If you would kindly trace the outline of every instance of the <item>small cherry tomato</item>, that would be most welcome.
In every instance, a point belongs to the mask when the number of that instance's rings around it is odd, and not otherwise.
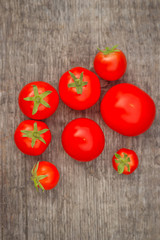
[[[119,150],[115,154],[112,159],[113,168],[117,171],[118,171],[119,175],[120,174],[124,173],[122,174],[128,175],[134,172],[137,167],[138,167],[138,162],[139,164],[138,158],[135,152],[132,150],[124,148],[123,148]]]
[[[31,120],[26,120],[22,122],[21,122],[17,128],[14,135],[14,139],[17,146],[24,154],[33,155],[39,155],[43,153],[46,149],[51,141],[51,133],[48,127],[44,122]]]
[[[123,76],[126,70],[127,66],[127,62],[126,58],[124,54],[121,50],[117,49],[117,45],[111,48],[106,47],[106,49],[104,50],[97,49],[100,51],[95,57],[94,62],[94,67],[96,72],[99,76],[105,80],[112,81],[117,80]]]
[[[101,105],[101,113],[104,120],[107,125],[114,130],[123,135],[130,136],[135,136],[141,134],[147,130],[151,125],[155,117],[156,110],[155,105],[153,101],[149,95],[139,88],[131,84],[127,83],[123,83],[117,85],[113,87],[107,92],[102,100]]]
[[[32,173],[32,177],[31,178],[34,183],[34,185],[38,192],[38,188],[40,188],[43,190],[41,191],[48,190],[49,190],[53,188],[57,185],[60,176],[58,171],[56,167],[51,163],[46,161],[43,161],[36,163],[31,172]]]
[[[79,161],[83,161],[85,162],[90,161],[98,157],[102,152],[104,148],[105,142],[105,140],[103,132],[98,124],[92,120],[85,118],[77,118],[79,119],[72,120],[64,129],[62,135],[62,144],[64,148],[65,151],[73,158]]]
[[[32,82],[23,87],[19,95],[19,105],[22,112],[28,117],[33,119],[40,120],[45,119],[51,116],[56,110],[58,106],[59,102],[59,97],[57,92],[54,87],[53,87],[49,84],[45,82],[39,81],[35,82]]]
[[[100,96],[101,89],[100,87],[100,83],[98,77],[92,72],[84,68],[80,67],[76,67],[65,73],[62,76],[59,83],[59,93],[62,100],[66,105],[73,109],[78,110],[83,110],[88,108],[94,105],[98,100]]]

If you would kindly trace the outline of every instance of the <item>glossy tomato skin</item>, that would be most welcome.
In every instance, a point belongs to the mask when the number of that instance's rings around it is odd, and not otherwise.
[[[139,162],[137,154],[132,150],[124,148],[121,149],[116,152],[122,157],[124,157],[124,154],[122,153],[126,153],[129,158],[130,158],[130,162],[128,163],[130,166],[130,173],[128,170],[126,165],[124,168],[123,174],[126,175],[128,175],[134,172],[137,168],[139,164]],[[118,171],[118,167],[119,163],[117,163],[114,161],[118,159],[115,156],[115,154],[112,159],[113,168],[117,171]]]
[[[102,152],[104,148],[105,142],[105,140],[103,132],[97,123],[92,120],[85,118],[77,118],[79,119],[72,120],[64,129],[62,135],[62,144],[64,149],[68,154],[69,155],[76,160],[85,162],[90,161],[98,157]]]
[[[146,131],[151,125],[155,117],[156,111],[154,102],[149,95],[139,88],[134,85],[127,83],[123,83],[117,85],[113,87],[107,92],[102,100],[101,105],[101,113],[104,120],[107,125],[112,129],[123,135],[130,136],[136,136]]]
[[[41,155],[46,149],[50,143],[51,141],[51,134],[50,130],[40,135],[45,140],[46,144],[37,139],[33,148],[32,147],[31,145],[32,139],[27,137],[23,137],[24,133],[21,132],[21,130],[33,131],[34,127],[34,123],[37,123],[38,131],[45,129],[49,129],[47,125],[44,122],[31,120],[26,120],[22,122],[21,122],[17,128],[14,135],[14,139],[16,144],[20,151],[24,153],[24,154],[36,156],[37,155]]]
[[[94,105],[98,100],[100,96],[101,90],[100,86],[100,82],[97,76],[92,72],[84,68],[80,67],[76,67],[64,73],[61,78],[59,82],[59,93],[62,100],[66,105],[75,110],[82,110],[87,109]],[[88,82],[87,86],[83,86],[83,89],[82,94],[77,94],[76,90],[77,89],[73,87],[69,89],[68,84],[73,83],[74,81],[71,76],[70,77],[69,71],[73,73],[78,79],[83,71],[83,81]]]
[[[105,80],[112,81],[117,80],[123,76],[126,70],[127,66],[127,62],[126,58],[124,54],[120,49],[119,52],[113,52],[105,55],[104,53],[100,52],[95,56],[94,63],[94,68],[96,72],[99,76]]]
[[[38,82],[32,82],[24,86],[19,95],[19,106],[22,112],[28,117],[32,119],[39,120],[45,119],[51,116],[57,109],[59,102],[59,97],[57,92],[55,88],[50,85],[49,83],[40,81],[36,81]],[[36,85],[38,89],[38,93],[41,94],[44,92],[48,91],[52,91],[49,95],[44,98],[44,99],[50,106],[50,108],[43,106],[45,105],[40,104],[38,108],[38,110],[34,115],[32,114],[34,105],[34,102],[32,101],[27,101],[23,99],[29,97],[34,97],[34,94],[33,85]]]
[[[56,167],[56,166],[49,162],[45,161],[41,161],[40,163],[39,161],[39,164],[37,172],[37,176],[43,175],[47,175],[47,177],[41,180],[40,181],[40,182],[44,188],[45,190],[49,190],[55,187],[58,183],[60,176],[60,175],[57,168]]]

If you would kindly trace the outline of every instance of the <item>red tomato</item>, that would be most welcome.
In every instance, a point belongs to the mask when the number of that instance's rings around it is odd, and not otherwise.
[[[34,183],[34,185],[38,191],[39,186],[43,191],[45,190],[49,190],[53,188],[57,185],[60,176],[58,171],[56,167],[51,163],[46,161],[43,161],[36,163],[32,170],[32,176],[31,178]]]
[[[99,48],[100,52],[95,56],[94,63],[94,67],[97,74],[102,78],[106,80],[111,81],[117,80],[123,76],[126,70],[127,66],[127,62],[126,58],[124,54],[121,50],[117,49],[117,46],[112,47],[114,48],[109,49],[107,46],[105,50],[100,50]]]
[[[14,139],[17,146],[24,154],[33,155],[39,155],[43,153],[46,149],[51,141],[51,133],[48,127],[44,122],[31,120],[26,120],[22,122],[21,122],[17,128],[15,132]]]
[[[100,83],[98,77],[92,72],[84,68],[80,67],[76,67],[65,73],[62,76],[59,83],[59,93],[62,100],[66,105],[73,109],[78,110],[83,110],[88,108],[94,105],[98,100],[100,96],[101,89],[100,88]]]
[[[124,173],[122,174],[128,175],[135,171],[135,170],[138,166],[139,160],[138,162],[138,158],[135,152],[132,150],[124,148],[123,148],[119,150],[115,154],[112,159],[113,168],[117,171],[118,171],[119,175],[120,174]]]
[[[85,118],[79,118],[72,121],[65,127],[63,132],[62,135],[62,144],[64,148],[65,151],[73,158],[79,161],[86,161],[84,162],[90,161],[96,158],[100,155],[103,150],[105,144],[105,140],[103,132],[97,123],[92,120]]]
[[[19,95],[19,105],[22,112],[28,117],[34,119],[40,120],[45,119],[52,115],[56,110],[58,106],[59,102],[59,97],[57,92],[54,87],[53,87],[49,84],[45,82],[39,81],[35,82],[32,82],[23,87]]]
[[[117,85],[113,87],[107,92],[102,100],[101,105],[101,113],[104,120],[107,125],[114,130],[121,134],[128,136],[135,136],[141,134],[147,130],[151,125],[155,117],[156,110],[155,105],[153,101],[149,95],[137,87],[131,84],[127,83],[123,83]]]

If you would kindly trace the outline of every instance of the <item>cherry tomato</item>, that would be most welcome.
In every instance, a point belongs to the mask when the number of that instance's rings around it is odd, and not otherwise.
[[[138,158],[135,152],[132,150],[124,148],[123,148],[119,150],[115,154],[112,159],[113,168],[117,171],[118,171],[119,175],[120,174],[124,173],[122,174],[128,175],[134,172],[137,167],[138,167],[138,162],[139,164]]]
[[[78,110],[83,110],[88,108],[94,105],[98,100],[100,96],[101,89],[100,88],[100,83],[98,77],[92,72],[84,68],[80,67],[76,67],[65,73],[62,76],[59,83],[59,93],[62,100],[66,105],[73,109]]]
[[[57,185],[60,176],[58,171],[56,167],[51,163],[46,161],[43,161],[36,163],[32,170],[32,176],[31,178],[34,183],[34,185],[38,192],[38,188],[40,188],[44,191],[45,190],[49,190],[53,188]]]
[[[121,50],[117,49],[117,45],[112,48],[105,47],[107,48],[105,50],[101,50],[99,49],[100,52],[95,56],[94,63],[94,67],[96,72],[99,76],[105,80],[112,81],[117,80],[123,76],[126,70],[127,66],[127,62],[126,58],[124,54]]]
[[[54,87],[53,87],[49,84],[45,82],[39,81],[35,82],[32,82],[23,87],[19,95],[19,105],[22,112],[28,117],[34,119],[40,120],[45,119],[51,116],[56,110],[58,106],[59,102],[59,97],[57,92]]]
[[[141,134],[147,130],[151,125],[155,117],[156,110],[155,105],[153,101],[149,95],[139,88],[131,84],[127,83],[123,83],[117,85],[113,87],[107,92],[102,100],[101,105],[101,113],[104,120],[107,125],[114,130],[123,135],[130,136],[135,136]]]
[[[51,141],[51,133],[48,127],[44,122],[31,120],[26,120],[22,122],[21,122],[17,128],[15,132],[14,139],[17,146],[24,154],[33,155],[39,155],[43,153],[46,149]]]
[[[65,127],[63,132],[62,135],[62,144],[63,146],[65,151],[73,158],[79,161],[83,161],[85,162],[90,161],[96,158],[100,155],[103,150],[105,144],[105,140],[103,132],[97,123],[92,120],[85,118],[80,118],[73,120]]]

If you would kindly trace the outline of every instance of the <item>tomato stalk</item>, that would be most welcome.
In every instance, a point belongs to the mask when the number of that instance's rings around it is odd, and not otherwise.
[[[130,161],[130,159],[126,153],[123,153],[123,157],[122,158],[119,154],[115,153],[115,157],[118,158],[114,160],[116,161],[114,162],[119,163],[118,168],[118,173],[120,174],[124,173],[123,172],[126,165],[129,173],[130,171],[130,165],[128,164]]]
[[[99,47],[98,50],[106,55],[114,52],[118,52],[121,51],[117,49],[118,45],[113,46],[112,48],[106,47],[105,50],[101,50]]]
[[[45,129],[38,131],[37,124],[35,121],[34,126],[34,130],[32,131],[25,130],[21,130],[22,133],[24,133],[23,137],[27,137],[32,139],[31,145],[32,147],[33,148],[37,139],[44,143],[45,144],[46,144],[45,140],[40,136],[42,134],[48,131],[49,131],[49,129]]]
[[[27,97],[23,99],[26,101],[33,101],[34,103],[33,112],[32,110],[32,114],[33,116],[36,112],[37,113],[39,105],[41,104],[48,108],[50,108],[50,105],[43,99],[47,96],[53,92],[51,91],[46,91],[41,94],[38,93],[38,89],[36,85],[33,85],[34,97]]]
[[[74,87],[76,88],[77,94],[82,94],[83,89],[83,85],[84,86],[88,84],[88,82],[84,82],[83,79],[83,71],[80,75],[80,78],[79,79],[77,78],[76,77],[73,73],[69,71],[70,76],[71,76],[74,81],[73,83],[69,83],[68,86],[69,88]]]
[[[47,177],[47,175],[39,175],[38,177],[37,172],[39,164],[39,162],[36,163],[38,164],[35,164],[31,172],[32,174],[31,180],[34,182],[34,185],[37,191],[38,191],[38,187],[40,187],[44,193],[45,188],[44,190],[44,188],[40,182],[40,180],[41,180]]]

